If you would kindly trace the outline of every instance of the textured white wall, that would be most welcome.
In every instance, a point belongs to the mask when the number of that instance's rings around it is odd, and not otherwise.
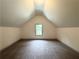
[[[2,34],[0,36],[1,43],[0,46],[1,44],[0,48],[1,50],[11,45],[15,42],[19,40],[20,38],[20,29],[19,28],[11,27],[0,27],[0,34],[2,32]],[[1,30],[2,28],[2,31]],[[1,37],[2,37],[2,38],[1,39]]]
[[[42,38],[49,39],[56,39],[56,28],[50,21],[46,20],[47,19],[42,16],[36,16],[36,17],[25,23],[23,27],[22,28],[22,38],[26,39],[30,38],[31,39],[35,38],[34,39],[38,38],[41,39],[41,38],[44,39]],[[36,36],[35,33],[35,25],[36,23],[40,23],[43,24],[43,36]]]
[[[79,27],[67,27],[69,28],[65,27],[67,28],[59,28],[57,29],[58,35],[58,39],[62,42],[75,50],[79,52]]]

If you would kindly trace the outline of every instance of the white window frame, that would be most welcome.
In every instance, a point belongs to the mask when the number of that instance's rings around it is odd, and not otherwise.
[[[38,36],[43,36],[43,25],[44,24],[38,23],[36,24],[35,25],[35,35]],[[40,32],[42,33],[40,34],[37,33],[38,31],[36,27],[39,25],[41,25],[42,27]]]

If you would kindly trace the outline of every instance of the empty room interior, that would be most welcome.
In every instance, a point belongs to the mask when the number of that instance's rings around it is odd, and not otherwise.
[[[79,0],[0,0],[0,59],[79,59]]]

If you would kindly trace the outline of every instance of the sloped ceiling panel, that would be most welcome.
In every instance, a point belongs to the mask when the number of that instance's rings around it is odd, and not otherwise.
[[[71,27],[75,26],[77,27],[78,25],[79,27],[79,13],[78,15],[79,11],[79,0],[47,0],[45,4],[44,12],[45,16],[47,16],[48,19],[52,21],[58,26],[62,27],[66,26],[70,27],[73,26]]]
[[[56,26],[60,27],[64,27],[67,26],[65,27],[77,26],[75,27],[79,26],[79,0],[45,0],[43,12],[46,17],[55,24],[56,24]],[[2,25],[0,22],[0,25],[5,26],[20,26],[32,17],[33,13],[37,13],[35,11],[35,6],[33,0],[1,0],[3,1],[0,0],[2,4],[1,5],[0,10],[2,10],[0,13],[2,15],[0,15],[2,19],[0,21],[2,20]]]
[[[2,25],[5,26],[19,26],[23,23],[25,22],[30,18],[34,11],[34,7],[33,0],[3,0],[2,3],[2,16],[3,20],[2,18],[3,22]]]
[[[1,0],[0,1],[0,27],[2,24],[1,19],[2,21],[1,17],[2,19],[1,15],[2,17],[1,12]]]

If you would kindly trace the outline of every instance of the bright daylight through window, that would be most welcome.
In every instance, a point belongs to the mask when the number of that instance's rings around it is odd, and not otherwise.
[[[36,24],[35,27],[35,34],[38,35],[43,35],[43,25],[41,24]]]

